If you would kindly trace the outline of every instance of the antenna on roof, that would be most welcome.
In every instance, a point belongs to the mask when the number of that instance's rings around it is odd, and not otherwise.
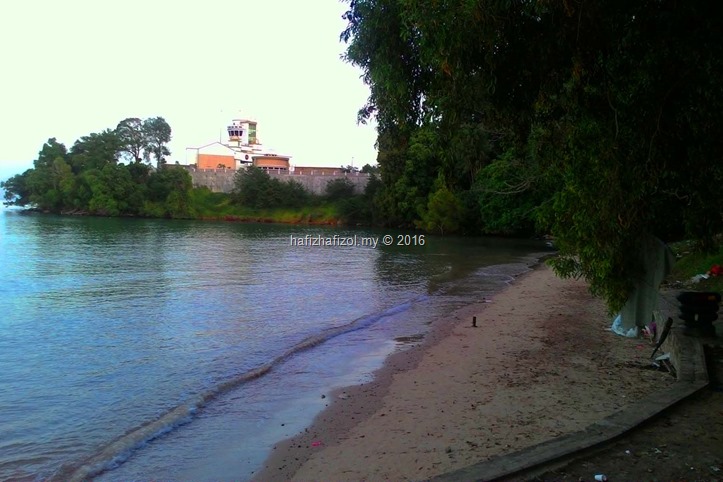
[[[223,126],[219,126],[219,143],[222,144],[222,140]],[[221,119],[224,119],[224,110],[223,108],[219,110],[220,114]]]

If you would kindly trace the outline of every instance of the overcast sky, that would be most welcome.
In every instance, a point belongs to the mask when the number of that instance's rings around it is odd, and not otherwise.
[[[55,137],[69,148],[80,136],[115,127],[122,118],[164,116],[173,130],[170,162],[185,162],[185,147],[195,147],[218,140],[220,131],[234,116],[257,119],[259,138],[264,145],[291,156],[293,165],[337,165],[375,163],[375,128],[356,125],[356,113],[369,95],[360,71],[339,59],[344,47],[338,38],[346,23],[341,17],[348,5],[337,0],[207,0],[187,2],[164,0],[127,0],[123,2],[99,0],[26,0],[1,4],[0,52],[3,74],[0,83],[0,181],[31,166],[46,139]]]

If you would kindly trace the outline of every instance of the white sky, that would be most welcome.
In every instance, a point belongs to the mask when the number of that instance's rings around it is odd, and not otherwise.
[[[234,116],[257,119],[259,140],[267,147],[292,156],[292,164],[328,166],[375,163],[375,127],[356,124],[356,114],[368,96],[368,89],[360,78],[361,72],[338,58],[345,48],[338,38],[346,23],[341,17],[348,5],[337,0],[202,0],[198,1],[142,0],[109,1],[101,0],[29,0],[3,2],[0,6],[0,59],[3,74],[0,78],[0,181],[31,166],[46,139],[55,137],[69,148],[80,136],[114,127],[124,118],[164,116],[173,130],[170,162],[185,162],[185,150],[218,140],[220,131]]]

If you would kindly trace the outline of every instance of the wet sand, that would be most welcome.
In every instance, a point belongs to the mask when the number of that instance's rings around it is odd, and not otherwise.
[[[486,302],[468,306],[436,322],[431,332],[419,346],[393,354],[369,383],[325,394],[330,403],[305,432],[276,446],[255,480],[414,480],[425,479],[578,430],[675,381],[669,374],[643,369],[653,348],[644,340],[623,338],[609,331],[610,319],[602,302],[590,296],[584,281],[558,279],[549,267],[541,265]],[[477,328],[472,327],[472,317],[477,316]]]

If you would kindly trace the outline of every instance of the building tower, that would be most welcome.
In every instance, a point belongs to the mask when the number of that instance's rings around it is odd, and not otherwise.
[[[257,126],[257,122],[244,119],[234,119],[231,124],[227,128],[229,139],[229,146],[239,148],[259,144],[256,136]]]

